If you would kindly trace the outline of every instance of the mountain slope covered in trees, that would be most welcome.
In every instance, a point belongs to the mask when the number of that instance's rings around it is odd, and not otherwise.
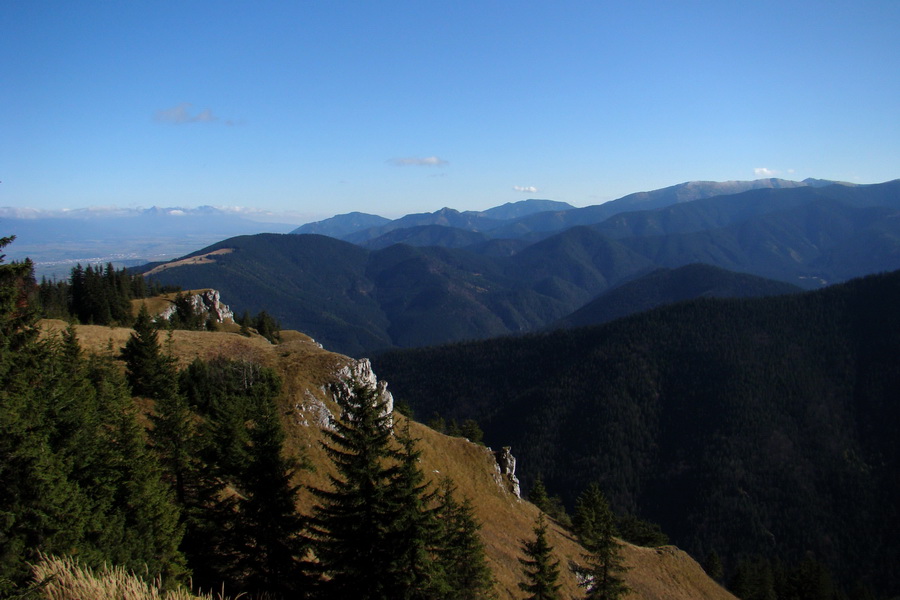
[[[736,298],[770,296],[799,292],[800,288],[786,283],[733,272],[699,263],[673,269],[660,269],[638,279],[625,283],[602,294],[570,315],[555,324],[555,328],[597,325],[667,304],[704,297]]]
[[[367,363],[332,354],[299,332],[286,332],[273,341],[254,334],[170,329],[164,343],[143,299],[133,328],[37,321],[40,294],[29,262],[4,264],[0,254],[0,550],[0,597],[23,597],[52,591],[58,599],[72,597],[61,589],[74,573],[29,580],[30,565],[42,564],[43,573],[61,556],[87,587],[73,593],[80,600],[98,599],[104,585],[83,569],[98,568],[96,578],[119,578],[110,569],[126,569],[168,589],[189,585],[195,590],[227,590],[233,597],[334,599],[347,597],[376,600],[412,597],[428,600],[513,598],[523,575],[516,567],[519,544],[538,510],[516,497],[513,477],[496,471],[497,460],[488,448],[432,431],[393,411],[393,399],[376,380]],[[661,581],[679,598],[729,599],[729,595],[702,572],[697,563],[675,549],[662,555],[628,545],[624,552],[637,566],[630,581],[640,598],[655,599]],[[559,558],[577,564],[582,550],[567,532],[556,526],[549,534]],[[108,301],[111,286],[122,293],[134,282],[110,268],[95,290]],[[567,593],[577,593],[577,579],[570,570],[560,579]],[[372,548],[372,554],[359,555],[362,546]],[[0,237],[0,250],[13,240]]]
[[[419,246],[401,242],[372,250],[324,236],[264,234],[227,239],[196,253],[192,264],[168,268],[154,276],[159,282],[183,287],[202,286],[221,290],[239,311],[270,311],[283,326],[303,330],[335,350],[358,356],[388,347],[413,347],[539,330],[567,316],[610,289],[661,268],[675,269],[698,262],[812,289],[860,275],[900,268],[900,181],[868,186],[831,185],[756,189],[737,194],[675,203],[657,209],[619,213],[600,223],[574,226],[544,238],[487,239],[497,231],[475,233],[459,228],[460,222],[488,223],[483,216],[446,210],[441,215],[449,226],[418,225],[427,215],[410,215],[406,229],[396,228],[385,239],[437,245]]]
[[[900,415],[896,390],[900,388],[900,317],[900,272],[864,278],[815,292],[760,299],[702,299],[650,311],[601,326],[424,349],[390,352],[373,359],[377,370],[422,418],[476,419],[490,444],[501,440],[516,447],[526,488],[539,476],[569,503],[589,481],[599,481],[617,510],[630,510],[660,524],[673,541],[699,557],[716,552],[731,572],[752,555],[789,563],[810,556],[826,564],[849,586],[857,576],[886,596],[900,592],[894,565],[900,563],[900,549],[892,532],[900,528],[896,498],[900,492],[900,450],[895,431]]]

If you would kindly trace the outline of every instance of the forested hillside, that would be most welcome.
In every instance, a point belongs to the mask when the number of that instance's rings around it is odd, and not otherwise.
[[[529,580],[520,562],[539,511],[514,495],[514,477],[500,474],[494,453],[482,446],[435,432],[391,410],[391,398],[365,363],[330,353],[299,332],[282,332],[276,343],[259,336],[222,331],[158,330],[143,308],[130,328],[36,320],[38,290],[27,263],[0,266],[0,597],[93,600],[114,583],[97,579],[125,579],[123,568],[146,580],[141,586],[212,591],[219,597],[393,600],[401,596],[435,600],[519,597],[519,584]],[[625,581],[638,599],[731,599],[690,557],[674,548],[652,549],[614,542],[626,567]],[[544,531],[548,560],[559,561],[558,584],[566,595],[581,595],[574,568],[600,568],[600,558],[586,558],[572,531],[551,522]],[[81,578],[80,591],[62,591],[74,578]],[[36,581],[28,578],[31,564],[38,565]]]
[[[526,489],[539,477],[571,506],[576,493],[591,481],[599,481],[617,510],[634,512],[660,524],[673,541],[700,558],[717,552],[731,573],[752,556],[775,563],[796,564],[807,557],[822,562],[849,588],[858,578],[888,596],[900,591],[895,565],[900,563],[900,549],[892,532],[899,528],[900,450],[895,431],[900,419],[897,391],[900,387],[900,271],[798,295],[742,300],[696,300],[622,319],[604,326],[414,350],[389,352],[373,359],[377,370],[421,418],[474,419],[482,426],[487,443],[510,443],[516,450]]]
[[[497,219],[445,209],[434,214],[408,216],[380,227],[394,228],[372,239],[368,229],[357,232],[370,249],[318,235],[261,235],[230,238],[154,271],[154,277],[164,284],[219,289],[239,311],[268,311],[286,327],[302,330],[335,350],[359,357],[389,347],[413,347],[536,331],[558,322],[611,289],[662,268],[674,269],[699,263],[813,289],[863,275],[900,268],[900,220],[893,217],[900,206],[900,181],[864,186],[831,185],[752,189],[743,193],[678,201],[677,190],[661,197],[668,203],[657,208],[656,200],[620,205],[611,215],[601,210],[574,209],[529,215],[497,229]],[[539,233],[522,225],[541,216],[550,220]]]
[[[606,292],[555,324],[554,328],[597,325],[664,305],[697,298],[742,298],[772,296],[799,292],[800,288],[787,283],[729,271],[708,265],[697,263],[674,269],[660,269],[640,278],[625,283]]]

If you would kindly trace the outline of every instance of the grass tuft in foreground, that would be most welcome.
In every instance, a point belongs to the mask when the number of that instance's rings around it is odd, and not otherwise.
[[[164,590],[159,579],[148,582],[121,567],[106,567],[97,571],[81,565],[73,558],[66,557],[42,556],[41,561],[32,568],[35,584],[22,596],[28,598],[44,598],[48,600],[227,600],[222,594],[198,596],[183,588]]]

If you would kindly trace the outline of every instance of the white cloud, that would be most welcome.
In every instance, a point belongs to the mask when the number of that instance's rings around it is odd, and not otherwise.
[[[778,170],[771,169],[764,167],[754,168],[754,174],[759,177],[773,177],[778,174]]]
[[[154,115],[154,120],[160,122],[177,124],[201,122],[214,122],[219,119],[207,108],[195,114],[191,114],[191,103],[184,102],[167,109],[157,110]]]
[[[448,161],[435,156],[431,156],[429,157],[414,157],[392,158],[388,162],[396,166],[443,166],[449,164]]]
[[[515,185],[517,186],[513,186],[513,189],[518,192],[529,193],[534,193],[538,192],[538,188],[534,186],[521,186]]]

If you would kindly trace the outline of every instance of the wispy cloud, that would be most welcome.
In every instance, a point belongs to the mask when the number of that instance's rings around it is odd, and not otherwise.
[[[449,164],[449,162],[436,156],[432,156],[428,157],[411,157],[393,158],[388,160],[389,163],[395,166],[443,166]]]
[[[207,108],[195,113],[191,110],[192,104],[184,102],[170,108],[158,110],[154,113],[154,120],[158,122],[175,124],[194,123],[209,123],[219,121],[219,117],[214,115],[211,109]],[[231,120],[224,122],[228,125],[234,125]]]
[[[773,177],[777,175],[779,171],[765,167],[758,167],[754,169],[754,174],[759,177]]]
[[[524,193],[534,193],[538,192],[538,188],[534,186],[521,186],[515,185],[517,186],[513,186],[513,190]]]

